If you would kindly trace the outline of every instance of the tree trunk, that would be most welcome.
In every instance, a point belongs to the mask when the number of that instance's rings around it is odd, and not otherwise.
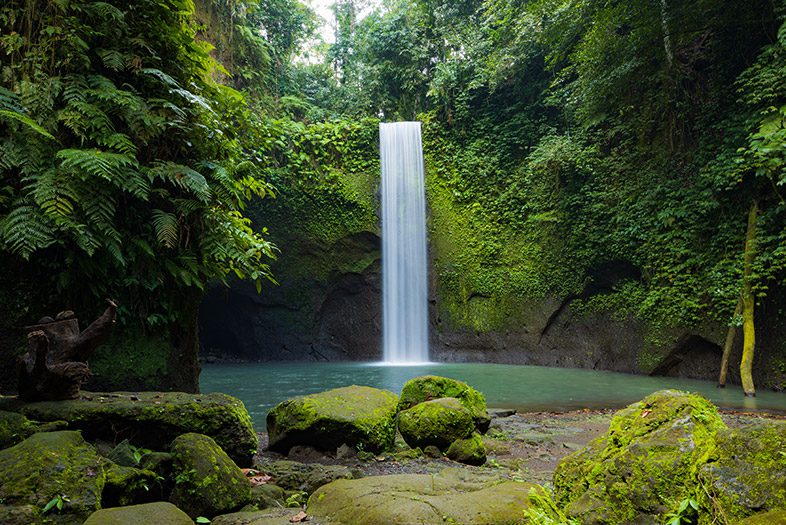
[[[733,315],[732,322],[729,326],[726,338],[724,345],[719,377],[718,383],[718,387],[723,388],[725,387],[728,370],[728,364],[734,341],[736,337],[737,326],[736,322],[738,317],[741,313],[743,305],[742,296],[738,301]]]
[[[756,224],[758,212],[758,204],[754,201],[749,212],[745,246],[745,250],[743,274],[742,303],[743,329],[743,351],[740,366],[741,379],[745,396],[755,397],[755,388],[752,377],[752,369],[755,347],[755,330],[754,315],[755,299],[753,291],[752,274],[752,269],[755,256]]]

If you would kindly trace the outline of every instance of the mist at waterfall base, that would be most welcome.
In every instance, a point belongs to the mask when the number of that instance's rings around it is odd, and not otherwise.
[[[476,363],[448,363],[401,367],[382,366],[378,363],[336,362],[270,362],[266,363],[224,364],[204,365],[200,379],[201,392],[223,392],[241,399],[250,413],[257,429],[264,430],[266,413],[278,403],[293,397],[351,385],[366,385],[399,393],[405,382],[420,375],[435,374],[465,381],[483,393],[490,407],[516,409],[520,411],[560,411],[582,409],[617,409],[639,400],[655,391],[667,388],[698,392],[722,408],[786,412],[786,396],[782,393],[760,390],[755,398],[745,398],[739,386],[733,385],[718,390],[715,382],[670,377],[652,377],[591,370]]]
[[[429,362],[428,340],[426,218],[424,171],[420,122],[399,122],[395,123],[380,123],[380,155],[382,194],[382,208],[383,360],[386,365],[413,365]]]

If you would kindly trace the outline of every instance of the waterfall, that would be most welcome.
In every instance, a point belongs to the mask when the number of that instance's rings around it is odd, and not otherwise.
[[[416,363],[428,361],[427,267],[424,173],[420,122],[380,123],[380,157],[382,176],[382,261],[383,283],[383,351],[384,361],[390,363]]]

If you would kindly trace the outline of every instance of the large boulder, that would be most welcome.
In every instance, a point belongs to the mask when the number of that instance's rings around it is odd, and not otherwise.
[[[91,514],[84,524],[85,525],[194,525],[192,519],[185,513],[169,502],[155,502],[145,504],[122,507],[102,509]]]
[[[507,524],[528,523],[522,511],[529,506],[529,492],[537,487],[527,483],[504,481],[497,478],[476,475],[457,469],[446,469],[437,474],[405,474],[367,477],[357,480],[338,480],[318,489],[309,499],[307,512],[326,522],[347,525],[387,525],[423,523],[428,524],[444,523],[465,524]]]
[[[399,413],[398,418],[398,427],[401,434],[408,445],[413,448],[419,447],[424,448],[431,445],[445,451],[454,441],[470,437],[475,429],[475,424],[471,413],[455,398],[440,398],[421,403]]]
[[[223,513],[235,511],[252,501],[251,486],[244,474],[225,452],[220,448],[212,438],[200,434],[191,433],[180,436],[173,441],[171,451],[174,460],[175,486],[170,496],[170,501],[182,509],[193,518],[200,516],[210,517]]]
[[[0,499],[7,507],[0,511],[0,523],[12,523],[13,514],[29,514],[28,520],[35,519],[50,501],[59,500],[61,509],[53,508],[46,516],[57,522],[81,524],[91,513],[100,508],[101,496],[105,482],[105,460],[99,456],[94,448],[85,442],[79,432],[71,431],[36,433],[15,446],[0,451]]]
[[[420,403],[440,398],[456,398],[471,414],[477,428],[481,433],[485,433],[488,429],[491,421],[483,394],[461,381],[440,376],[426,375],[409,380],[402,389],[398,407],[399,411],[406,410]]]
[[[250,417],[242,402],[234,397],[219,393],[199,395],[174,392],[105,393],[105,394],[82,392],[81,398],[74,400],[23,403],[13,398],[0,398],[0,409],[17,412],[31,419],[47,422],[61,420],[67,421],[69,430],[81,430],[87,439],[101,439],[112,442],[127,439],[138,446],[161,450],[179,435],[192,432],[210,436],[241,466],[250,466],[252,458],[258,447],[258,439],[253,429]]]
[[[343,443],[376,453],[393,447],[396,429],[395,419],[398,397],[390,392],[365,386],[351,386],[295,398],[282,402],[267,414],[267,426],[270,450],[286,453],[295,445],[310,446],[321,450],[334,451]]]
[[[706,490],[700,493],[704,496],[711,494],[711,498],[706,498],[705,506],[717,513],[721,513],[729,520],[738,520],[760,512],[786,508],[786,460],[784,456],[786,449],[786,422],[769,422],[763,424],[719,431],[716,437],[716,448],[708,462],[699,469],[699,477]]]
[[[706,463],[714,449],[716,432],[726,428],[713,405],[701,396],[664,389],[616,413],[611,422],[609,432],[592,442],[585,448],[563,459],[558,465],[553,478],[555,499],[569,516],[587,524],[602,523],[661,522],[666,513],[675,511],[681,501],[699,493],[697,474],[699,467]]]

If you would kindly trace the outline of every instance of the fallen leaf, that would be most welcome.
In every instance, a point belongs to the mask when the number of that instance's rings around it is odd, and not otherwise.
[[[298,523],[307,521],[311,518],[303,511],[300,511],[300,512],[290,518],[289,521],[292,523]]]
[[[266,484],[272,480],[271,476],[264,475],[260,476],[253,476],[248,478],[250,484],[254,487]]]
[[[641,415],[642,418],[647,416],[652,412],[649,410],[645,410]]]
[[[247,477],[251,476],[255,476],[261,473],[257,470],[252,468],[242,468],[241,470]]]

